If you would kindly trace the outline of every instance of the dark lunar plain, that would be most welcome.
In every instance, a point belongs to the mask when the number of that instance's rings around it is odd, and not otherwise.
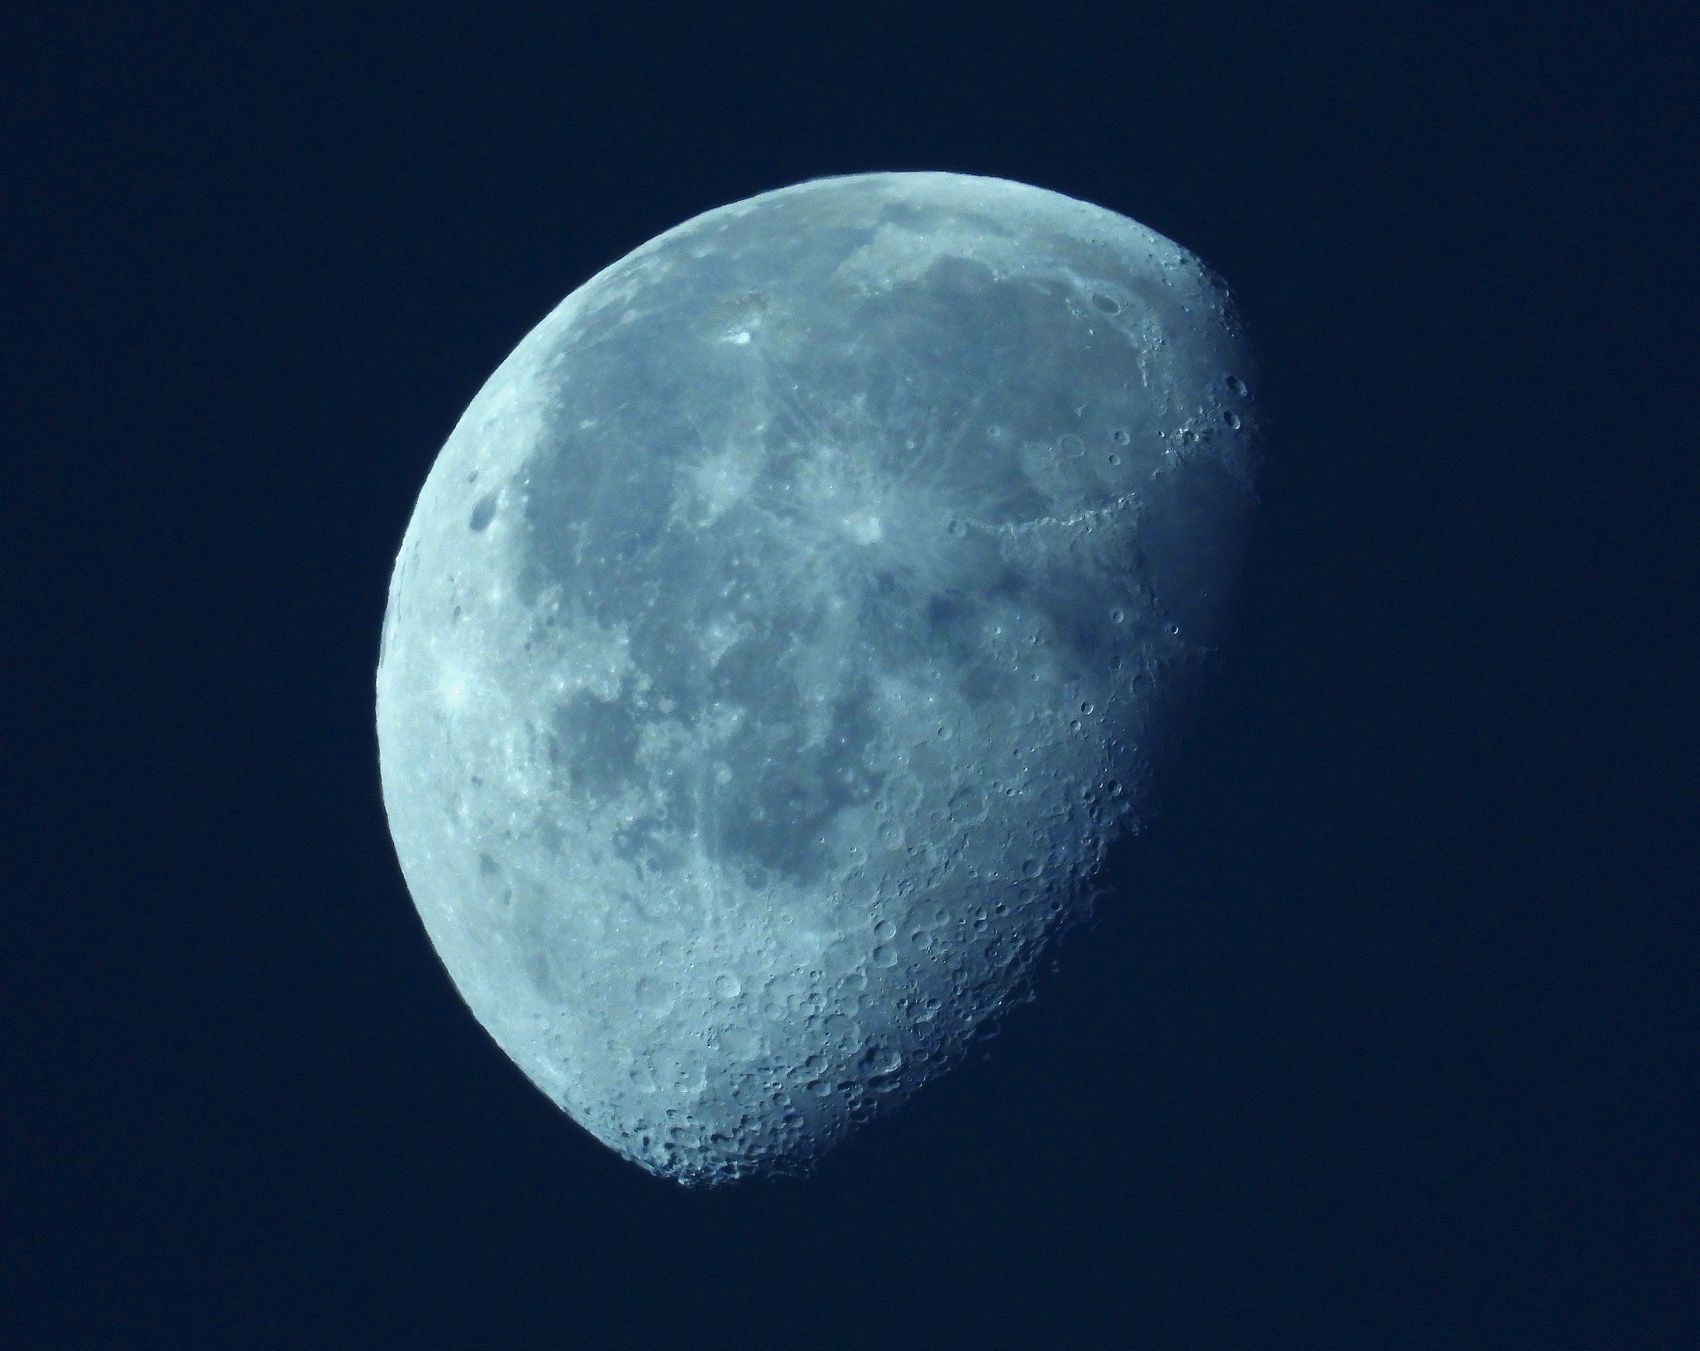
[[[13,6],[4,25],[6,360],[7,935],[0,947],[0,1345],[19,1348],[476,1347],[1681,1347],[1696,1330],[1694,676],[1695,19],[1672,6],[824,6],[433,16],[432,7]],[[1063,946],[1058,974],[977,1058],[831,1157],[812,1180],[690,1193],[639,1172],[576,1128],[490,1043],[439,967],[400,877],[379,798],[372,685],[389,571],[422,478],[469,398],[518,339],[571,289],[644,240],[700,211],[814,176],[923,167],[1018,179],[1112,208],[1193,249],[1234,285],[1261,356],[1270,459],[1263,512],[1226,664],[1146,832],[1112,859],[1098,923]]]

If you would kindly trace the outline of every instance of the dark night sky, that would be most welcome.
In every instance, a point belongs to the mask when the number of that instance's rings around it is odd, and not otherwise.
[[[1467,6],[806,6],[544,18],[432,20],[425,5],[188,9],[114,4],[11,9],[5,23],[7,359],[8,914],[1,964],[0,1344],[31,1347],[1677,1347],[1696,1326],[1694,911],[1693,687],[1677,648],[1694,637],[1693,111],[1695,23],[1657,7]],[[420,482],[454,419],[501,356],[564,294],[631,247],[698,211],[823,173],[934,167],[1017,178],[1120,210],[1197,250],[1236,286],[1264,360],[1273,473],[1229,664],[1151,828],[1115,862],[1101,922],[1066,948],[1058,980],[989,1050],[800,1183],[690,1195],[624,1164],[563,1118],[486,1040],[434,959],[393,861],[378,794],[371,686],[389,567]]]

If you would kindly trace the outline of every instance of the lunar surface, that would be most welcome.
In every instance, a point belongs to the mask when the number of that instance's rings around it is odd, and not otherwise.
[[[424,483],[392,577],[376,683],[383,794],[399,861],[434,947],[473,1014],[532,1081],[594,1136],[646,1169],[690,1185],[805,1171],[830,1147],[952,1064],[1000,1012],[1024,997],[1055,936],[1088,911],[1107,846],[1139,822],[1153,761],[1215,645],[1253,494],[1252,362],[1225,287],[1182,247],[1111,211],[1014,182],[941,173],[888,173],[815,180],[707,212],[644,244],[573,292],[498,367],[455,427]]]

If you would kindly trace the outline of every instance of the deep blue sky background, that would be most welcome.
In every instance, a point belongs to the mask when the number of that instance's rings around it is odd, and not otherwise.
[[[521,19],[398,4],[279,11],[110,4],[9,10],[3,26],[8,357],[4,742],[9,768],[0,1128],[0,1342],[29,1347],[1678,1347],[1694,1329],[1695,814],[1687,643],[1694,637],[1694,18],[1660,6],[792,6]],[[1011,176],[1115,208],[1194,248],[1235,284],[1263,355],[1274,472],[1228,671],[1149,831],[1117,861],[1101,923],[1064,952],[1061,977],[990,1049],[800,1184],[690,1195],[640,1174],[569,1124],[495,1049],[461,1005],[422,935],[390,850],[377,787],[371,686],[389,567],[422,477],[459,412],[498,360],[564,293],[649,236],[711,206],[820,174],[914,167]]]

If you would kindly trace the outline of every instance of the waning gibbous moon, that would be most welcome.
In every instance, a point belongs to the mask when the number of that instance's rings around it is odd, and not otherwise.
[[[865,174],[806,182],[707,212],[647,242],[571,293],[498,367],[460,419],[425,480],[393,573],[376,680],[383,797],[402,870],[434,947],[473,1014],[533,1082],[595,1137],[648,1170],[693,1185],[796,1171],[959,1059],[974,1032],[1017,999],[1056,935],[1086,912],[1107,846],[1138,822],[1152,760],[1218,634],[1253,495],[1252,361],[1225,288],[1193,255],[1104,208],[1011,181],[933,172]]]

